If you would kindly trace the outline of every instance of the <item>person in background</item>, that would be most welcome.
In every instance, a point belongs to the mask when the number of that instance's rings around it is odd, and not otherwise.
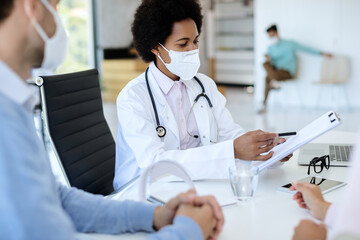
[[[302,220],[295,229],[293,240],[323,240],[327,239],[346,240],[360,240],[360,207],[359,209],[360,197],[359,179],[360,173],[360,138],[351,157],[351,160],[353,164],[350,170],[350,173],[347,179],[347,185],[343,195],[341,197],[337,203],[332,203],[325,201],[321,193],[319,186],[305,183],[294,183],[290,190],[297,190],[297,192],[293,197],[297,204],[302,208],[308,209],[311,215],[324,223],[318,224],[311,220]],[[331,230],[328,235],[327,228]]]
[[[326,57],[331,57],[332,55],[312,48],[298,43],[294,41],[281,38],[276,25],[271,25],[266,31],[272,43],[268,48],[268,52],[265,56],[267,61],[263,65],[267,75],[265,79],[265,92],[263,104],[263,108],[258,112],[263,114],[266,110],[266,105],[269,93],[271,89],[279,89],[280,87],[278,81],[285,81],[294,78],[297,71],[298,66],[296,52],[301,51],[316,55],[320,55]]]
[[[31,69],[37,67],[52,69],[57,68],[64,58],[66,50],[66,41],[67,37],[56,9],[60,0],[0,0],[0,76],[2,83],[0,87],[0,224],[0,239],[67,239],[75,239],[75,232],[93,232],[113,234],[142,231],[151,232],[157,232],[149,235],[148,239],[216,239],[223,226],[224,220],[221,208],[215,199],[209,196],[199,197],[191,190],[176,197],[161,207],[138,202],[128,201],[120,202],[93,195],[74,188],[68,188],[57,184],[51,171],[49,161],[43,144],[38,137],[35,130],[32,112],[36,99],[37,91],[25,82],[30,77]]]
[[[116,144],[116,160],[114,184],[115,190],[141,174],[142,170],[157,161],[164,160],[176,161],[184,166],[194,180],[209,178],[228,178],[228,167],[234,165],[234,159],[265,161],[272,157],[271,149],[284,139],[278,137],[276,133],[265,132],[261,130],[246,132],[234,121],[226,106],[226,99],[218,90],[214,81],[205,75],[197,72],[200,66],[199,51],[200,45],[199,40],[203,18],[199,1],[195,0],[143,0],[137,10],[132,27],[135,48],[144,61],[150,63],[147,71],[131,81],[127,85],[120,93],[117,99],[118,129]],[[291,155],[283,160],[290,159]]]

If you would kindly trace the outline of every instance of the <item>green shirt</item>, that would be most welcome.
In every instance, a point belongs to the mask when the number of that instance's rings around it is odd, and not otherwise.
[[[272,62],[272,64],[275,68],[285,70],[289,72],[293,76],[294,76],[297,70],[297,62],[296,51],[301,51],[306,52],[312,54],[320,54],[320,51],[307,46],[302,45],[294,41],[288,40],[280,39],[278,43],[269,46],[268,50],[268,54],[271,58]]]

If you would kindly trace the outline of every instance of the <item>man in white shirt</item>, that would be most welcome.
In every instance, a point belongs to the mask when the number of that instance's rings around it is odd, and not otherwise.
[[[171,200],[162,207],[133,201],[116,201],[93,195],[77,189],[58,185],[52,174],[49,161],[43,144],[38,137],[35,130],[32,110],[36,101],[36,90],[24,82],[30,75],[31,68],[42,66],[46,68],[55,69],[65,56],[64,44],[66,39],[66,34],[62,27],[56,8],[59,0],[0,0],[0,6],[0,171],[0,239],[34,239],[38,240],[59,239],[76,239],[75,232],[94,232],[112,234],[142,231],[153,232],[147,239],[207,239],[211,237],[216,238],[222,227],[224,220],[221,208],[213,197],[196,197],[193,191],[183,194]]]

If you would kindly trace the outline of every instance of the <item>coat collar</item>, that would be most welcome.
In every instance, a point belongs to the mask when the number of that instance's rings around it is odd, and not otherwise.
[[[22,106],[28,111],[32,111],[34,107],[39,101],[39,99],[37,87],[32,86],[24,81],[9,67],[2,61],[0,59],[0,71],[3,82],[0,86],[0,94],[2,94],[13,101]]]

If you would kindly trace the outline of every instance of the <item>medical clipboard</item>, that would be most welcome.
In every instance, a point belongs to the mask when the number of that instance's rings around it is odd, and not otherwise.
[[[330,111],[318,118],[303,128],[294,136],[289,137],[286,142],[279,145],[270,150],[274,152],[273,156],[268,160],[258,165],[254,166],[260,172],[266,169],[275,163],[292,153],[296,150],[320,136],[334,128],[340,125],[342,121],[339,115],[334,111]]]

